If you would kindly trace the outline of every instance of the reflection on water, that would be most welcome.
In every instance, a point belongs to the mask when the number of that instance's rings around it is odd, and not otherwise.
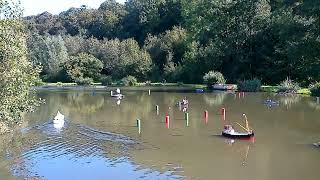
[[[264,180],[275,179],[289,179],[293,180],[308,179],[318,179],[317,169],[320,158],[318,149],[312,147],[311,144],[320,140],[320,125],[319,112],[313,103],[314,99],[299,96],[291,97],[284,97],[261,93],[248,93],[243,97],[235,99],[233,94],[219,93],[210,93],[198,94],[194,93],[154,92],[149,96],[147,92],[124,92],[125,98],[119,102],[105,92],[43,92],[38,95],[46,100],[46,104],[42,106],[35,112],[27,116],[28,127],[16,133],[0,137],[0,179],[9,179],[10,173],[15,177],[49,179],[219,179],[237,179],[241,180],[254,179]],[[255,131],[255,140],[242,141],[222,138],[221,133],[223,122],[217,112],[221,107],[225,107],[227,111],[227,122],[233,125],[242,121],[241,117],[242,113],[248,114],[250,124]],[[55,129],[52,120],[58,109],[67,117],[64,127]],[[187,96],[188,102],[189,124],[187,128],[184,118],[184,112],[175,103]],[[263,104],[268,99],[280,102],[279,107],[270,109]],[[166,114],[170,115],[170,129],[166,128],[164,123]],[[141,119],[141,135],[136,126],[136,118]],[[204,110],[208,111],[207,121],[203,121]],[[159,108],[158,113],[155,106]]]
[[[219,106],[223,104],[224,100],[226,97],[227,93],[223,92],[217,92],[219,93],[204,94],[204,96],[203,97],[205,102],[210,106]]]
[[[320,103],[319,103],[315,101],[309,101],[308,104],[312,109],[316,109],[314,110],[320,111]]]
[[[290,95],[280,95],[280,103],[282,103],[286,108],[290,108],[294,105],[298,104],[300,102],[301,98],[301,96],[293,94],[288,94]]]

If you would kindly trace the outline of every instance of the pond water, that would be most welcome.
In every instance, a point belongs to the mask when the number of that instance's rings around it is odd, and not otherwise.
[[[153,92],[149,96],[147,91],[130,91],[124,92],[125,98],[120,102],[110,97],[109,93],[104,92],[80,91],[40,91],[39,97],[46,99],[46,104],[42,105],[37,111],[26,116],[27,120],[22,130],[17,132],[0,137],[0,179],[46,179],[51,180],[78,179],[227,179],[247,180],[252,179],[267,180],[288,179],[292,180],[311,179],[318,179],[318,170],[320,159],[320,150],[311,144],[320,141],[320,106],[314,98],[298,96],[282,96],[264,93],[247,93],[243,96],[231,93],[215,93]],[[220,111],[222,107],[226,108],[226,121],[241,132],[241,128],[235,123],[246,124],[242,117],[243,112],[247,115],[251,127],[255,132],[255,138],[248,140],[238,140],[226,139],[220,136],[224,123]],[[185,96],[189,99],[189,120],[188,125],[184,119],[184,112],[175,104]],[[63,128],[55,128],[51,121],[58,109],[67,117]],[[263,103],[268,99],[276,100],[280,105],[267,106]],[[141,134],[139,134],[136,125],[136,118],[141,119]],[[166,113],[170,115],[170,127],[168,128],[165,122]],[[203,119],[204,110],[208,110],[208,120]],[[159,105],[159,113],[156,112],[156,105]]]

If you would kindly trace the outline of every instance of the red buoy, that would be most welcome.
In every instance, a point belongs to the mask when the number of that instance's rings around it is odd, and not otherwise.
[[[226,110],[227,109],[223,108],[221,109],[221,113],[223,121],[227,120],[226,119]]]
[[[204,112],[204,120],[207,125],[208,122],[208,111],[206,109]]]
[[[170,128],[170,118],[168,114],[165,119],[166,127],[169,128]]]

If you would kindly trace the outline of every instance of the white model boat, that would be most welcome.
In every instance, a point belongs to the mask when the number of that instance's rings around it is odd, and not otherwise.
[[[65,120],[65,116],[58,111],[56,115],[53,120],[53,124],[54,128],[59,129],[61,129],[64,125]]]
[[[110,91],[111,98],[112,97],[114,97],[118,99],[122,99],[124,96],[125,95],[121,94],[121,92],[119,88],[118,88],[115,93],[112,91]]]

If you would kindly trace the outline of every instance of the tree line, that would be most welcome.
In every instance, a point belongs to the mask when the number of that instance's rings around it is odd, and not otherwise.
[[[118,80],[129,75],[136,77],[139,81],[199,83],[203,83],[203,76],[211,70],[221,72],[229,83],[234,83],[241,80],[258,78],[265,84],[277,84],[288,77],[304,85],[320,81],[320,1],[308,0],[176,0],[129,0],[124,4],[118,3],[114,0],[106,0],[97,10],[83,6],[79,8],[72,8],[55,16],[47,12],[34,16],[25,17],[24,22],[27,28],[28,59],[35,65],[42,65],[41,77],[44,81],[53,82],[82,82],[87,80],[98,81],[103,77],[108,76],[114,80]]]

